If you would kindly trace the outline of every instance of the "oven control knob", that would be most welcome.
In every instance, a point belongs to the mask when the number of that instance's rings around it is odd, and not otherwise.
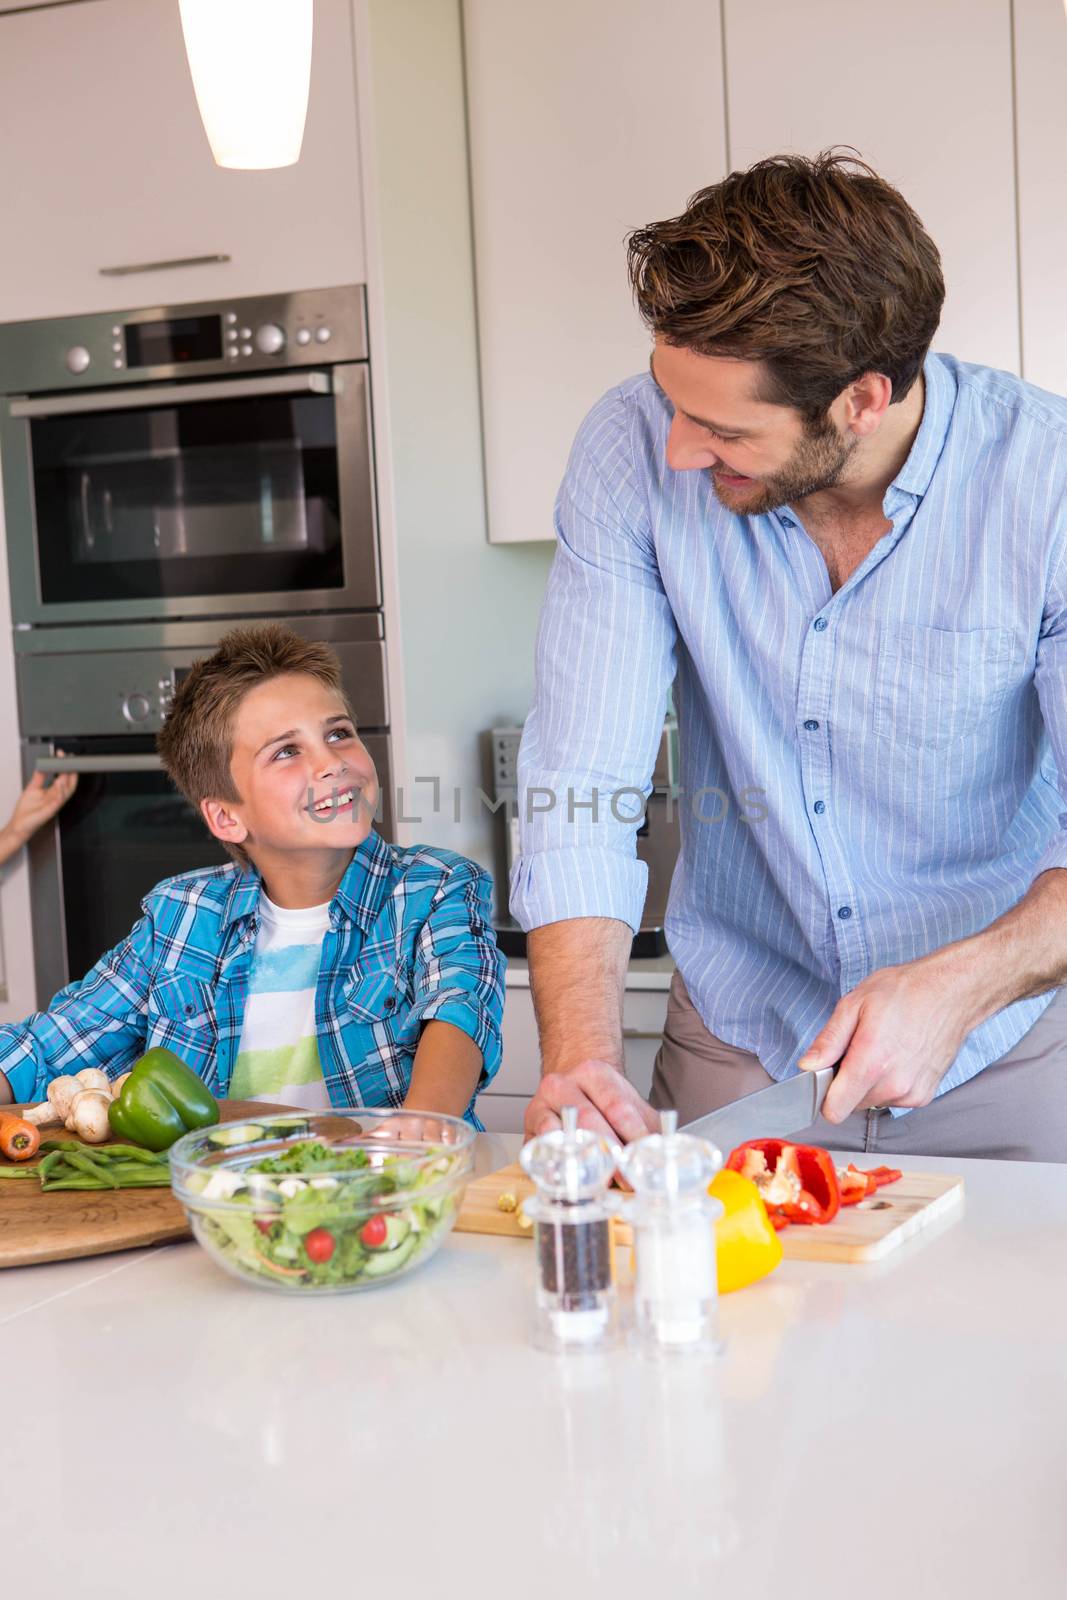
[[[277,353],[285,346],[285,331],[275,323],[267,323],[257,328],[255,335],[255,345],[260,352],[268,355]]]
[[[139,692],[127,695],[122,701],[122,714],[126,721],[132,724],[143,722],[151,713],[151,704],[147,696]]]
[[[90,353],[84,346],[77,345],[68,350],[66,356],[66,364],[70,372],[76,374],[83,373],[89,367],[91,358]]]

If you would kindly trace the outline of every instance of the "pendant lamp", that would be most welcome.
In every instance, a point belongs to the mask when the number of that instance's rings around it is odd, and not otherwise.
[[[308,103],[312,52],[313,0],[178,0],[186,51],[201,117],[216,164],[225,168],[263,169],[290,166],[299,159]]]

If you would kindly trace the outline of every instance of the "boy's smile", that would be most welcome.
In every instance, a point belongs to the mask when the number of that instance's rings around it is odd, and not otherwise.
[[[230,770],[239,801],[204,801],[204,815],[217,836],[246,849],[265,879],[273,883],[294,862],[294,853],[339,851],[347,858],[369,835],[380,790],[374,765],[339,697],[317,679],[307,674],[288,674],[271,679],[249,691],[240,704],[233,725]]]

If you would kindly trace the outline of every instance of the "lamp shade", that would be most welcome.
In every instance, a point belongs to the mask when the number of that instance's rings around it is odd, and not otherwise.
[[[178,0],[185,45],[198,106],[215,162],[222,167],[248,169],[276,168],[294,164],[299,159],[308,105],[312,52],[313,0]]]

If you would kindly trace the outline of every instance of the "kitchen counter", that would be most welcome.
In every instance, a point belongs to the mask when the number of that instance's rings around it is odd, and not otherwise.
[[[247,1596],[252,1600],[341,1592],[502,1600],[670,1597],[907,1600],[1059,1595],[1067,1565],[1064,1488],[1067,1166],[915,1160],[909,1166],[966,1173],[965,1215],[874,1267],[786,1262],[772,1278],[721,1302],[725,1355],[716,1363],[647,1363],[628,1351],[559,1361],[528,1344],[535,1261],[527,1242],[456,1235],[420,1273],[374,1292],[309,1300],[269,1295],[227,1278],[194,1243],[0,1273],[0,1340],[4,1373],[2,1527],[8,1532],[8,1584],[41,1600]],[[484,1168],[508,1159],[518,1141],[482,1140]]]

